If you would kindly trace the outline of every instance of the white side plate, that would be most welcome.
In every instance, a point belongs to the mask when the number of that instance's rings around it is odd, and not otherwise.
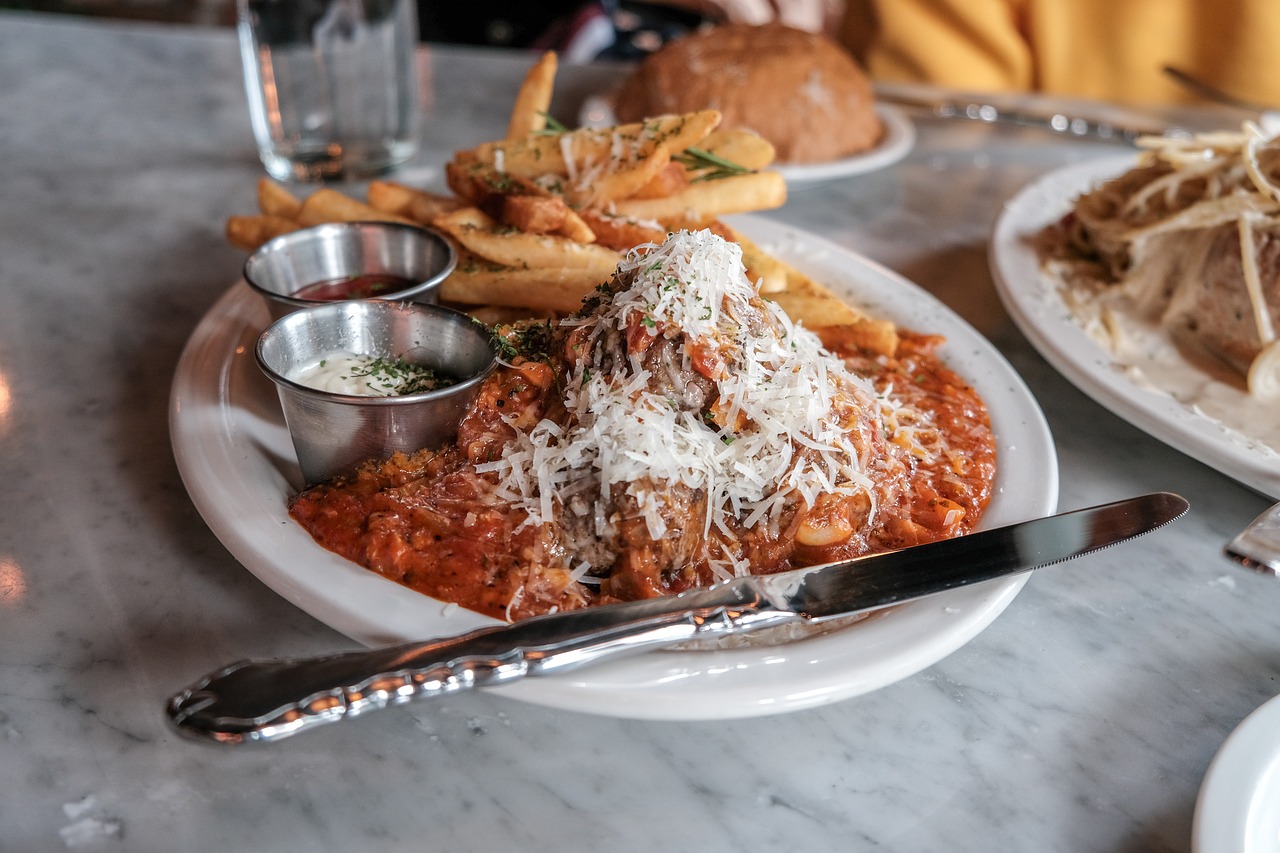
[[[237,283],[212,308],[194,332],[179,362],[173,385],[170,424],[177,463],[194,504],[231,554],[272,589],[322,622],[366,645],[450,635],[493,622],[485,617],[423,596],[322,549],[287,514],[286,504],[301,480],[274,390],[255,365],[252,349],[268,318],[264,307],[243,283]],[[842,630],[784,645],[707,651],[660,651],[555,677],[530,679],[497,689],[509,696],[548,706],[623,717],[667,719],[717,719],[770,714],[816,706],[875,690],[926,668],[969,641],[998,616],[1027,581],[1024,575],[950,592],[881,612]],[[1018,375],[984,338],[933,297],[895,274],[837,246],[762,219],[743,217],[733,220],[752,240],[872,311],[919,330],[947,335],[944,360],[978,389],[988,404],[998,443],[999,474],[984,526],[1000,526],[1055,511],[1059,476],[1054,445],[1040,409]]]
[[[885,168],[903,159],[915,145],[915,127],[905,113],[893,106],[877,103],[875,109],[884,129],[884,135],[876,146],[864,152],[827,163],[787,165],[777,164],[770,167],[782,174],[790,187],[798,189],[806,185],[820,183],[868,173]]]
[[[1253,712],[1232,732],[1211,763],[1198,796],[1193,823],[1192,840],[1194,853],[1277,853],[1280,849],[1280,697],[1275,697]]]

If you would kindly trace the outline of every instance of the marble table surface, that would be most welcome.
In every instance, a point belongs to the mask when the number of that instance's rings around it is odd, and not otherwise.
[[[771,218],[811,231],[887,265],[937,295],[986,335],[1019,371],[1046,413],[1061,463],[1060,506],[1067,509],[1162,489],[1188,497],[1193,512],[1153,537],[1036,574],[994,625],[937,664],[871,694],[795,713],[718,722],[642,721],[547,709],[488,691],[401,708],[269,746],[226,750],[185,741],[168,728],[161,707],[168,694],[208,670],[236,659],[310,654],[348,648],[350,641],[279,597],[235,561],[192,506],[172,455],[167,420],[173,369],[195,324],[236,279],[243,254],[223,242],[225,216],[252,210],[258,175],[232,31],[99,22],[7,12],[0,17],[0,557],[0,850],[286,851],[322,849],[528,851],[1017,850],[1127,853],[1189,850],[1195,799],[1210,760],[1239,721],[1280,690],[1280,583],[1227,563],[1220,546],[1267,505],[1268,500],[1126,423],[1074,388],[1039,356],[1002,310],[987,267],[986,240],[1003,201],[1029,180],[1062,164],[1122,151],[1114,144],[1061,139],[1029,130],[917,120],[917,147],[897,166],[796,192]],[[434,174],[455,149],[499,135],[528,56],[430,46],[422,155],[405,176]],[[608,90],[618,68],[564,67],[552,110],[571,122],[584,96]]]

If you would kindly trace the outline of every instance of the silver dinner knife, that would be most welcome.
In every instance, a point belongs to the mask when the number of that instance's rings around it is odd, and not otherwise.
[[[275,741],[308,729],[417,699],[436,697],[468,688],[503,684],[527,676],[551,675],[620,655],[687,641],[860,613],[1070,559],[1152,530],[1185,514],[1189,503],[1174,493],[1156,493],[891,552],[777,574],[745,577],[677,595],[542,616],[458,636],[301,659],[238,662],[209,674],[169,698],[165,712],[180,733],[199,740],[227,744]]]
[[[938,118],[974,120],[989,123],[1002,123],[1040,129],[1064,135],[1120,141],[1133,144],[1140,138],[1150,136],[1185,137],[1191,135],[1183,129],[1165,126],[1126,124],[1058,112],[1042,112],[1004,107],[989,103],[941,98],[927,98],[877,91],[875,100],[925,111]]]

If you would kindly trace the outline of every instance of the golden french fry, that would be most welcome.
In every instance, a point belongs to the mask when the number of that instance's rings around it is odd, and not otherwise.
[[[582,128],[562,134],[533,134],[517,139],[485,143],[458,156],[496,166],[507,174],[530,178],[549,174],[570,175],[565,153],[572,159],[574,172],[594,166],[604,166],[606,171],[615,171],[649,157],[658,145],[665,144],[669,151],[681,151],[700,142],[720,123],[720,113],[715,109],[687,114],[662,116],[637,123],[605,128]]]
[[[297,220],[304,226],[312,226],[332,222],[355,221],[385,221],[415,224],[413,220],[405,216],[384,212],[330,188],[322,188],[317,190],[303,201]]]
[[[458,199],[452,196],[433,193],[388,181],[370,181],[367,193],[368,204],[379,211],[405,217],[421,224],[429,224],[435,216],[458,209],[461,205]]]
[[[751,131],[739,129],[719,129],[708,135],[697,147],[712,154],[717,157],[752,171],[763,169],[770,165],[775,157],[775,148],[769,141]]]
[[[582,243],[596,243],[596,236],[594,231],[586,222],[579,213],[570,208],[567,212],[563,223],[557,233],[575,242]]]
[[[501,221],[523,232],[539,234],[557,234],[579,243],[595,243],[595,234],[578,213],[569,206],[562,197],[551,195],[522,195],[514,194],[502,197],[501,210]]]
[[[412,218],[409,211],[413,201],[413,196],[416,191],[404,185],[381,181],[371,181],[367,191],[366,200],[371,207],[383,212]]]
[[[464,250],[454,271],[440,286],[438,296],[443,301],[463,304],[525,309],[534,312],[549,311],[571,313],[580,309],[583,299],[609,277],[599,278],[588,270],[557,268],[527,269],[507,267],[489,262]]]
[[[810,325],[835,325],[855,323],[865,316],[827,289],[806,276],[797,274],[788,277],[788,288],[769,294],[768,298],[778,304],[794,322]]]
[[[662,241],[667,235],[666,229],[599,210],[586,209],[581,212],[582,219],[595,235],[597,244],[622,251],[645,243]]]
[[[547,51],[527,73],[513,107],[505,139],[511,140],[527,136],[546,127],[546,114],[549,110],[555,76],[557,69],[557,55],[553,52]]]
[[[717,221],[709,226],[715,233],[740,245],[749,279],[758,283],[760,293],[780,306],[794,322],[800,323],[814,332],[828,349],[845,352],[864,350],[891,357],[896,351],[899,343],[895,323],[873,318],[847,303],[818,282],[786,263],[770,255],[745,235],[723,222]]]
[[[524,320],[554,320],[561,312],[546,310],[536,310],[521,307],[486,305],[467,309],[466,313],[478,321],[489,326],[514,323]]]
[[[257,195],[259,208],[262,214],[294,220],[298,218],[301,208],[301,201],[282,185],[268,178],[264,177],[259,179],[257,186]]]
[[[279,216],[258,215],[256,216],[232,216],[227,219],[225,232],[227,241],[234,246],[251,252],[274,237],[297,230],[302,226],[297,221]]]
[[[744,265],[749,280],[756,284],[760,293],[766,295],[787,289],[789,269],[787,265],[771,256],[743,234],[722,222],[715,222],[711,229],[726,239],[736,243],[742,248]]]
[[[579,207],[606,207],[610,202],[631,197],[656,179],[670,162],[670,151],[665,144],[658,144],[650,154],[632,165],[620,167],[612,171],[605,171],[593,180],[583,183],[573,182],[566,188],[565,197],[572,204]]]
[[[867,351],[878,355],[893,356],[896,352],[899,340],[894,325],[887,321],[866,318],[858,322],[841,325],[815,326],[807,327],[816,334],[827,349],[837,352]]]
[[[815,332],[827,347],[838,350],[860,349],[890,356],[896,352],[898,344],[897,329],[892,322],[873,318],[842,300],[827,288],[806,275],[780,261],[775,261],[786,269],[787,289],[768,294],[767,298],[777,303],[792,320]]]
[[[431,193],[423,192],[413,196],[408,214],[402,214],[415,221],[424,225],[429,224],[434,217],[442,213],[458,209],[463,206],[461,202],[455,198],[448,196],[439,196]]]
[[[594,235],[588,227],[585,232],[578,231],[577,224],[586,227],[579,216],[568,206],[562,197],[549,195],[509,195],[502,198],[500,219],[503,224],[511,226],[522,232],[537,234],[559,234],[573,238],[584,234],[587,239],[576,240],[580,242],[594,242]],[[567,228],[572,234],[565,233]]]
[[[787,289],[787,277],[785,271],[779,267],[773,259],[766,255],[754,255],[749,258],[744,254],[744,263],[749,280],[755,283],[759,293],[767,295]]]
[[[677,162],[671,160],[647,183],[637,191],[627,197],[635,199],[647,199],[668,197],[684,190],[690,184],[690,177],[684,166]]]
[[[596,241],[594,233],[578,214],[565,203],[564,196],[554,194],[535,181],[509,175],[490,165],[475,163],[461,163],[456,160],[445,166],[447,184],[457,196],[468,201],[472,205],[495,215],[500,215],[503,222],[525,231],[540,233],[558,233],[576,242],[587,243]],[[554,209],[557,222],[553,227],[546,224],[546,215]],[[536,227],[529,227],[533,221],[539,223]]]
[[[465,163],[455,160],[445,165],[446,181],[451,191],[459,198],[476,207],[487,210],[497,210],[504,197],[512,195],[551,196],[555,194],[536,181],[507,173],[490,164],[475,162]]]
[[[520,269],[579,269],[588,277],[600,281],[607,279],[616,266],[621,254],[614,250],[592,244],[579,243],[564,237],[542,234],[531,234],[510,230],[476,208],[466,208],[434,218],[433,225],[451,236],[467,250],[498,265]]]
[[[786,200],[786,184],[780,173],[765,171],[721,178],[691,184],[678,194],[660,199],[626,199],[615,202],[613,208],[615,212],[632,219],[659,221],[669,229],[701,227],[723,215],[780,207]]]

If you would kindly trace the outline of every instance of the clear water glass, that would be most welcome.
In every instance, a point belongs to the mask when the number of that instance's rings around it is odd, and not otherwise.
[[[263,164],[273,179],[315,181],[368,178],[386,173],[415,156],[418,141],[419,111],[415,49],[418,38],[416,0],[238,0],[238,32],[252,127]]]

